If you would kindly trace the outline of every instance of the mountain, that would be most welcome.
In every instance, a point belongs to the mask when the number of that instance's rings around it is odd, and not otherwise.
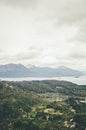
[[[7,64],[5,65],[0,65],[0,77],[23,77],[30,76],[28,75],[32,72],[28,70],[24,65],[20,64]]]
[[[29,65],[30,66],[25,67],[24,65],[20,64],[7,64],[5,65],[0,65],[0,77],[56,77],[69,76],[73,76],[78,77],[82,75],[85,75],[81,72],[64,66],[57,67],[59,68],[42,67],[38,67]]]
[[[73,76],[78,77],[85,74],[81,73],[83,72],[73,69],[69,68],[70,67],[61,66],[57,68],[57,72],[59,76],[63,76],[61,75],[66,76]]]
[[[69,68],[64,66],[61,66],[57,68],[43,67],[31,67],[31,69],[34,74],[34,76],[38,77],[36,76],[43,77],[58,77],[67,76],[71,76],[78,77],[84,75],[84,73],[80,72],[80,71]],[[30,70],[30,67],[29,68]]]
[[[86,71],[82,71],[83,72],[86,76]]]

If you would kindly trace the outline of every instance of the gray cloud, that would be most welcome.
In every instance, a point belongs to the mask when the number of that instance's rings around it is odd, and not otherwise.
[[[7,52],[3,52],[3,55],[0,55],[0,61],[3,62],[8,61],[13,62],[21,62],[25,61],[30,62],[33,64],[44,65],[56,66],[61,64],[70,65],[75,65],[79,62],[75,63],[74,61],[79,60],[84,61],[79,63],[81,64],[85,62],[86,65],[86,59],[85,61],[86,53],[85,54],[86,46],[86,0],[52,0],[0,0],[0,18],[1,16],[0,25],[0,48],[5,50]]]
[[[7,63],[11,63],[9,62],[13,61],[13,57],[5,54],[0,54],[0,64]]]
[[[85,20],[81,22],[79,30],[77,33],[78,34],[74,37],[73,41],[76,41],[76,44],[78,42],[79,44],[79,41],[82,45],[83,43],[86,44],[86,18]]]
[[[29,50],[28,48],[28,52],[22,52],[14,56],[14,58],[16,61],[20,61],[25,60],[23,61],[27,60],[30,61],[28,60],[33,60],[39,58],[40,57],[42,52],[40,51],[42,50],[34,49]]]
[[[86,59],[86,51],[84,50],[77,50],[76,48],[76,51],[71,52],[70,57],[71,58],[78,60],[80,59],[81,60],[85,59],[84,60]]]
[[[85,9],[86,5],[86,0],[74,0],[76,1],[70,0],[64,0],[66,1],[62,0],[62,2],[59,15],[59,19],[64,23],[65,22],[69,23],[76,22],[80,22],[85,19],[86,19],[86,7]]]
[[[50,0],[2,0],[4,1],[0,0],[0,3],[4,4],[8,6],[21,7],[31,7],[33,12],[37,14],[36,18],[37,17],[39,16],[37,15],[45,17],[49,16],[48,17],[48,18],[55,19],[57,19],[58,22],[63,23],[81,22],[82,20],[86,19],[86,0],[74,0],[76,1],[70,0],[52,0],[54,1]],[[28,9],[30,8],[26,8],[26,10]]]
[[[0,54],[4,53],[4,50],[2,49],[0,49]]]
[[[30,6],[32,6],[37,3],[35,2],[38,0],[2,0],[4,1],[0,0],[0,2],[3,6],[4,5],[17,8],[17,7],[20,8],[18,7],[25,9],[28,7],[30,8]]]

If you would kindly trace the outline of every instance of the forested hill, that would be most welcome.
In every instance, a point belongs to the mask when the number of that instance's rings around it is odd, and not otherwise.
[[[58,81],[54,80],[50,81],[46,80],[47,81],[34,81],[12,82],[8,82],[6,81],[0,82],[0,130],[85,130],[86,128],[86,86],[81,86],[74,84],[70,82],[62,81]]]

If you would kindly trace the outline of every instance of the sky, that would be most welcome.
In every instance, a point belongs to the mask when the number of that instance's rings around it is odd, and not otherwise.
[[[67,66],[76,69],[81,70],[85,70],[86,72],[86,0],[33,0],[0,0],[0,64],[17,63],[21,63],[25,65],[46,66],[50,67]]]

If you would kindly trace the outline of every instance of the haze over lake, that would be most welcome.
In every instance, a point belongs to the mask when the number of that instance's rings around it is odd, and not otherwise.
[[[29,77],[15,78],[0,78],[1,81],[30,81],[41,80],[39,81],[44,80],[61,80],[68,81],[81,85],[86,85],[86,76],[82,76],[77,78],[75,77],[54,77],[50,78],[46,77]]]

